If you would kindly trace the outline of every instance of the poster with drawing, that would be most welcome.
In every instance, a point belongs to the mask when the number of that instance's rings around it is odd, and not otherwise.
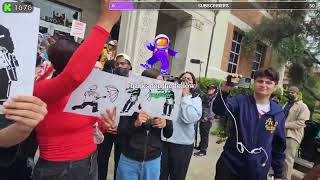
[[[32,95],[34,82],[34,77],[36,58],[40,13],[40,9],[36,8],[35,7],[32,13],[19,14],[13,13],[5,13],[0,11],[0,77],[0,115],[3,103],[11,97],[18,95]],[[12,2],[14,1],[0,0],[0,4],[2,8],[4,2]]]
[[[94,69],[88,77],[85,82],[82,83],[72,94],[64,110],[65,112],[69,112],[79,114],[100,117],[101,113],[106,111],[107,109],[111,110],[113,107],[118,107],[119,101],[119,95],[124,93],[126,77],[123,77],[115,75],[100,71],[101,70]],[[120,111],[119,108],[117,108],[117,115],[119,115]],[[116,116],[118,121],[120,116]]]
[[[176,88],[175,84],[168,82],[135,75],[131,75],[128,77],[124,77],[108,73],[94,69],[84,83],[81,84],[72,94],[64,110],[66,112],[99,117],[101,113],[108,109],[112,109],[113,107],[117,107],[117,114],[116,123],[119,123],[119,116],[129,116],[136,112],[143,111],[152,117],[162,117],[166,119],[175,120],[179,110],[182,92],[182,88]]]
[[[174,83],[158,80],[140,76],[139,76],[134,79],[128,77],[128,84],[129,88],[138,93],[131,94],[124,106],[124,109],[129,102],[136,104],[136,107],[132,108],[132,110],[127,111],[123,112],[123,115],[131,115],[135,111],[142,111],[147,112],[148,115],[152,117],[163,117],[171,120],[175,120],[179,109],[180,103],[182,92],[182,88],[176,87]],[[137,98],[132,98],[132,96],[140,94]]]

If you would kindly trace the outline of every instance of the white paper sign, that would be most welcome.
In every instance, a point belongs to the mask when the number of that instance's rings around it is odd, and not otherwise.
[[[31,13],[18,14],[14,13],[5,13],[0,10],[0,114],[1,112],[3,102],[12,97],[18,95],[32,95],[34,83],[34,79],[36,59],[40,14],[40,9],[34,7],[34,11]],[[0,6],[2,7],[4,2],[14,2],[16,1],[4,0],[0,0]]]
[[[135,75],[131,75],[128,77],[124,77],[108,73],[94,69],[84,83],[81,84],[72,94],[64,110],[66,112],[99,117],[101,113],[116,106],[117,108],[117,124],[119,121],[119,117],[124,115],[129,116],[136,112],[145,111],[150,117],[160,117],[172,120],[176,120],[179,110],[182,92],[182,88],[176,88],[174,83],[167,82]]]
[[[81,22],[76,20],[73,20],[70,34],[72,36],[78,37],[83,39],[84,37],[86,27],[86,23]]]

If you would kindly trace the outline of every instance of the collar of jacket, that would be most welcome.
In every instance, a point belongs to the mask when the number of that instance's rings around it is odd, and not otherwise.
[[[273,116],[279,113],[283,112],[283,109],[276,103],[271,100],[269,100],[270,104],[270,111],[265,115],[271,115]],[[250,102],[252,102],[252,103],[256,108],[256,102],[254,97],[253,94],[249,96]]]

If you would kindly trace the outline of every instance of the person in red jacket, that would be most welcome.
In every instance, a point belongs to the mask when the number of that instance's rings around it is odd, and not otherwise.
[[[63,111],[72,93],[88,76],[92,70],[102,50],[112,28],[115,23],[120,19],[121,11],[110,11],[108,7],[109,5],[109,0],[101,0],[101,10],[99,20],[85,40],[80,46],[65,39],[59,40],[53,46],[48,49],[49,58],[58,73],[52,79],[39,81],[35,85],[33,94],[43,100],[48,106],[48,113],[44,120],[37,126],[36,130],[37,140],[39,144],[40,152],[40,157],[34,170],[33,180],[46,180],[50,179],[59,180],[96,180],[98,176],[96,145],[94,142],[94,124],[101,119],[97,118],[69,113]],[[108,121],[107,117],[112,115],[112,113],[103,113],[101,118],[107,128],[112,126],[113,122]]]

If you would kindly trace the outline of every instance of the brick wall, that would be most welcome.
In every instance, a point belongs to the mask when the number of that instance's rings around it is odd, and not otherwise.
[[[232,43],[234,27],[234,25],[230,23],[228,23],[227,34],[226,33],[226,38],[224,46],[224,50],[221,63],[221,67],[220,69],[224,71],[227,71],[229,58],[230,54],[230,51]]]

